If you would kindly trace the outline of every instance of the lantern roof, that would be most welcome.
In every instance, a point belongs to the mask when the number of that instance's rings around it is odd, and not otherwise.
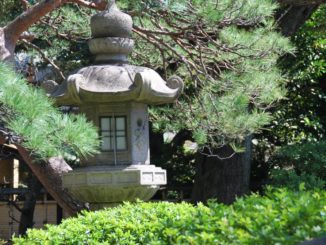
[[[134,101],[149,104],[173,103],[181,93],[183,88],[183,83],[180,77],[174,76],[165,81],[162,78],[157,72],[149,68],[129,65],[127,57],[133,50],[134,42],[131,38],[132,28],[132,20],[130,16],[120,11],[113,0],[108,3],[106,10],[95,15],[91,19],[91,29],[93,38],[88,41],[90,51],[95,57],[95,64],[90,66],[79,69],[76,73],[69,76],[51,95],[59,105],[78,105],[86,103],[100,103],[123,102]]]

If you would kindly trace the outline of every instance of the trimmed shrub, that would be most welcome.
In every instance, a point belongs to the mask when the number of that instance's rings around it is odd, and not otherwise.
[[[256,194],[243,198],[238,199],[233,205],[228,206],[211,201],[206,207],[202,204],[195,206],[185,203],[176,204],[167,202],[153,203],[137,203],[133,204],[127,203],[118,207],[95,212],[85,212],[78,217],[66,219],[60,226],[47,225],[45,230],[34,229],[28,230],[26,237],[13,238],[14,244],[142,244],[280,244],[284,245],[291,244],[296,244],[307,239],[321,236],[326,234],[326,191],[307,191],[301,190],[297,192],[281,189],[274,189],[268,188],[266,195],[262,197]]]

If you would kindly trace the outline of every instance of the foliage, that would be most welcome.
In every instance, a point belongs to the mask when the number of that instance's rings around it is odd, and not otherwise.
[[[0,24],[1,28],[3,26],[9,21],[13,20],[17,15],[23,11],[23,8],[20,1],[18,0],[4,0],[0,1]]]
[[[275,119],[272,125],[273,136],[277,137],[274,141],[279,144],[289,144],[298,143],[304,141],[317,141],[325,136],[326,124],[326,112],[324,106],[326,99],[325,89],[324,84],[326,76],[326,54],[325,21],[326,6],[322,6],[314,14],[310,20],[306,22],[296,35],[293,38],[293,43],[297,46],[297,51],[294,56],[288,56],[281,60],[280,64],[284,71],[288,73],[290,80],[287,85],[287,99],[282,102],[275,112]]]
[[[163,154],[154,156],[153,159],[155,159],[155,164],[167,170],[168,174],[168,182],[169,186],[177,187],[178,186],[184,186],[184,185],[188,186],[192,184],[195,174],[194,155],[189,154],[185,155],[181,147],[172,147],[168,144],[165,144],[163,150]]]
[[[30,28],[30,32],[31,32],[38,37],[32,42],[47,53],[45,54],[54,61],[57,66],[62,67],[63,72],[67,75],[77,68],[80,68],[89,64],[91,55],[88,49],[87,40],[90,36],[90,31],[89,24],[91,15],[94,11],[87,9],[81,9],[74,5],[66,5],[68,6],[63,6],[43,17],[41,23]],[[36,50],[30,50],[28,53],[35,57],[39,55]],[[40,60],[36,63],[40,67],[45,64]],[[27,48],[22,45],[21,48]]]
[[[317,176],[325,181],[326,181],[326,141],[325,140],[317,142],[298,144],[286,146],[281,148],[277,151],[276,155],[273,160],[274,165],[281,167],[292,167],[299,174],[304,173],[304,172],[308,174]]]
[[[59,67],[63,74],[67,75],[76,69],[89,64],[90,60],[90,53],[88,49],[86,41],[90,36],[90,32],[89,23],[90,17],[95,11],[88,8],[81,8],[74,4],[64,4],[64,5],[48,14],[28,29],[31,40],[18,40],[15,52],[17,54],[26,54],[33,62],[29,65],[41,71],[39,74],[42,74],[42,70],[49,65],[49,62],[41,57],[44,56],[50,59],[55,65]],[[23,7],[22,1],[16,0],[5,0],[0,2],[0,26],[4,26],[10,21],[25,11]],[[49,78],[61,83],[62,78],[57,74]],[[29,5],[36,4],[41,0],[30,1]],[[42,79],[35,82],[42,82],[43,77],[37,79]],[[32,47],[32,45],[36,46],[38,49]],[[54,68],[53,72],[57,72]]]
[[[309,142],[284,146],[276,149],[267,144],[255,148],[255,159],[252,172],[252,181],[256,181],[260,179],[271,179],[273,185],[278,186],[285,186],[296,189],[300,182],[305,182],[308,188],[316,186],[321,188],[325,187],[326,177],[326,140],[321,140],[317,142]],[[268,156],[268,160],[263,159]],[[254,190],[257,187],[252,186]]]
[[[288,170],[282,169],[273,169],[270,175],[271,181],[271,185],[274,187],[285,187],[292,190],[298,190],[299,187],[300,189],[300,185],[304,185],[304,187],[308,190],[318,189],[322,189],[325,187],[326,181],[325,181],[314,175],[303,172],[299,175],[292,169]]]
[[[217,147],[232,142],[235,150],[238,142],[242,142],[245,136],[260,129],[272,119],[267,110],[273,102],[283,97],[283,77],[275,66],[277,58],[284,53],[293,51],[287,39],[276,33],[273,21],[273,11],[278,7],[271,1],[236,1],[227,0],[218,2],[204,1],[166,1],[165,7],[158,7],[157,12],[143,6],[141,17],[135,19],[135,32],[140,39],[132,62],[139,63],[149,60],[148,64],[154,67],[163,67],[162,75],[177,74],[183,77],[186,86],[184,95],[180,100],[176,109],[170,107],[156,108],[151,108],[151,115],[154,120],[154,126],[157,130],[162,129],[170,131],[177,131],[185,128],[191,131],[196,141],[202,146],[212,146]],[[132,7],[137,9],[137,4],[133,3]],[[138,49],[148,51],[139,53]]]
[[[263,179],[266,179],[273,165],[271,161],[277,149],[287,145],[294,145],[307,142],[317,142],[321,140],[325,140],[326,120],[325,102],[326,98],[325,92],[326,64],[325,26],[326,20],[326,5],[322,5],[291,39],[297,50],[295,56],[291,55],[285,56],[280,60],[279,64],[284,73],[286,73],[289,81],[286,85],[287,91],[287,98],[281,101],[272,112],[274,117],[269,126],[262,134],[256,135],[254,140],[255,144],[253,150],[252,179],[258,182]],[[302,146],[292,146],[281,151],[288,155],[287,163],[292,164],[290,155],[297,151]],[[322,151],[315,151],[309,148],[319,157],[323,157]],[[306,163],[307,174],[315,174],[310,172],[308,160]],[[281,164],[283,160],[280,159],[276,164]],[[299,151],[305,155],[307,154],[303,151]],[[321,168],[322,162],[318,160]],[[311,163],[313,164],[316,159]],[[325,179],[318,174],[321,178]]]
[[[137,47],[148,52],[142,52],[140,56],[136,49],[133,61],[140,63],[145,60],[150,60],[151,67],[163,67],[163,75],[174,73],[183,76],[186,85],[185,92],[176,109],[171,110],[171,106],[159,109],[153,108],[151,112],[155,128],[176,131],[185,128],[193,132],[193,136],[200,145],[220,146],[232,142],[242,142],[245,136],[258,130],[272,119],[266,109],[270,107],[271,103],[281,98],[284,94],[282,87],[283,79],[280,73],[275,67],[276,61],[279,56],[292,50],[288,40],[275,32],[272,15],[277,6],[270,1],[236,1],[226,0],[217,2],[205,1],[190,1],[167,2],[166,8],[161,8],[157,11],[143,8],[141,18],[135,18],[135,33],[145,40],[137,42]]]
[[[326,76],[326,59],[325,18],[326,6],[321,6],[314,14],[310,20],[306,22],[293,38],[292,40],[296,47],[297,51],[294,56],[286,56],[280,62],[282,69],[287,72],[290,80],[287,84],[287,99],[282,101],[275,111],[275,117],[271,125],[271,130],[263,133],[267,140],[276,145],[299,143],[303,141],[317,141],[325,137],[325,130],[326,114],[323,105],[326,99],[325,90],[323,86],[324,80]]]
[[[168,171],[167,179],[168,185],[167,189],[178,189],[179,187],[183,188],[183,187],[192,185],[195,173],[195,166],[194,161],[195,155],[192,153],[185,154],[184,145],[187,140],[191,136],[191,132],[187,131],[181,131],[174,135],[172,140],[164,140],[164,136],[159,132],[154,132],[150,129],[150,134],[151,162],[153,162],[157,165]]]
[[[297,244],[301,241],[324,235],[326,231],[326,212],[325,208],[326,202],[326,191],[305,191],[301,189],[298,193],[284,189],[268,189],[266,195],[262,197],[256,194],[239,199],[232,205],[228,206],[211,201],[207,206],[200,204],[196,206],[186,203],[176,204],[164,202],[158,203],[141,203],[131,204],[127,203],[119,207],[95,212],[85,212],[77,218],[66,219],[60,226],[47,225],[45,230],[28,230],[26,237],[14,238],[14,244],[285,244]]]
[[[6,64],[0,63],[0,88],[1,120],[1,124],[5,124],[7,128],[22,138],[22,145],[31,151],[37,157],[42,159],[57,156],[69,157],[73,156],[85,157],[89,155],[94,154],[99,143],[97,131],[93,125],[85,120],[87,119],[81,115],[66,115],[59,113],[58,109],[54,108],[53,102],[48,99],[43,90],[37,89],[27,85],[26,81],[12,71]]]

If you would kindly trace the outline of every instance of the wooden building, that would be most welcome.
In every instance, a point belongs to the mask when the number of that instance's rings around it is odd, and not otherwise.
[[[24,178],[26,178],[23,163],[16,159],[8,159],[6,160],[0,160],[0,239],[9,240],[13,234],[18,234],[18,230],[21,213],[15,207],[12,203],[13,201],[19,208],[23,207],[24,203],[23,196],[28,190],[24,184]],[[44,190],[43,192],[37,199],[35,207],[33,220],[34,224],[34,228],[42,228],[46,224],[56,224],[62,221],[62,209],[58,207],[57,202],[52,199]]]
[[[0,202],[0,239],[7,240],[11,238],[13,234],[18,234],[19,221],[20,217],[20,213],[17,209],[12,206],[14,205],[9,205],[8,202]],[[42,228],[46,224],[57,224],[57,203],[54,201],[50,201],[37,201],[35,208],[34,215],[34,224],[35,222],[34,228]],[[23,202],[17,202],[18,206],[23,206]]]

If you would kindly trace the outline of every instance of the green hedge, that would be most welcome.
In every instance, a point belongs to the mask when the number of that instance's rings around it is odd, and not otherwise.
[[[116,208],[93,212],[85,212],[77,218],[66,219],[60,226],[48,225],[46,230],[29,229],[26,238],[14,238],[14,244],[141,244],[268,244],[295,244],[306,239],[322,236],[326,234],[326,191],[306,191],[302,190],[295,192],[284,189],[268,189],[265,197],[254,194],[248,197],[239,199],[232,205],[228,206],[211,202],[207,206],[201,205],[195,206],[186,203],[176,204],[164,202],[156,203],[141,203],[131,204],[127,203]]]

